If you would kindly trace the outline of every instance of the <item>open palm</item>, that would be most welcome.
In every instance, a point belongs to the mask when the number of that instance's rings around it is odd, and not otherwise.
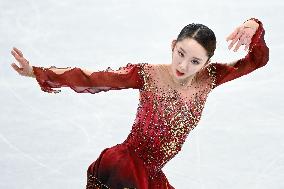
[[[29,76],[29,78],[32,74],[32,67],[29,63],[29,61],[25,59],[22,52],[18,49],[14,47],[13,46],[13,51],[12,49],[11,53],[19,63],[21,67],[17,67],[19,66],[15,63],[12,63],[11,65],[14,69],[16,71],[21,75],[24,76]]]
[[[257,29],[258,28],[250,27],[249,27],[244,24],[235,29],[226,39],[226,41],[231,40],[232,40],[228,48],[231,49],[236,42],[238,42],[235,47],[234,51],[236,52],[239,48],[241,45],[245,45],[245,49],[243,50],[247,50],[251,42],[251,40]]]

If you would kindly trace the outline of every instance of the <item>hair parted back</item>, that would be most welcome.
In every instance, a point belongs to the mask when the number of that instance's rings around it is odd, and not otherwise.
[[[187,25],[182,29],[177,38],[177,42],[181,41],[186,38],[190,38],[196,40],[200,45],[204,47],[204,48],[207,52],[208,59],[210,59],[214,54],[214,52],[216,48],[216,38],[214,33],[211,29],[206,26],[202,24],[196,23],[192,23]]]

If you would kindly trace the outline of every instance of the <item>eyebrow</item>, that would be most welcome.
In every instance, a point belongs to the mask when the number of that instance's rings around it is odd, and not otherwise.
[[[186,51],[181,47],[180,48],[186,55]],[[192,57],[201,61],[202,59],[196,57]]]

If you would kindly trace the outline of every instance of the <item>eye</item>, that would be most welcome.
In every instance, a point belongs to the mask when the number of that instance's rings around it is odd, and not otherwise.
[[[193,62],[192,60],[193,64],[199,64],[199,61],[193,60]]]
[[[178,53],[182,58],[184,56],[182,52],[178,51]]]

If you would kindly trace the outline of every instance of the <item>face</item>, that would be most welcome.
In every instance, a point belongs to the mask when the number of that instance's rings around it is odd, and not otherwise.
[[[179,81],[183,81],[189,79],[187,78],[191,77],[203,67],[207,65],[210,61],[211,60],[207,61],[209,57],[208,58],[206,50],[196,41],[196,40],[188,38],[186,38],[181,41],[177,42],[174,39],[172,42],[172,63],[170,67],[171,67],[172,74],[175,78],[175,80]]]

